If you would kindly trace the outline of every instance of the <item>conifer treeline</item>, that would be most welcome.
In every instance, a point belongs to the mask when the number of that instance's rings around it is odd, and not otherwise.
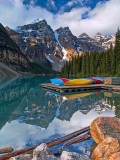
[[[65,63],[64,67],[62,68],[61,73],[62,76],[71,77],[71,76],[76,77],[81,77],[98,76],[120,76],[120,30],[118,29],[116,36],[115,46],[113,49],[112,44],[110,48],[110,49],[102,53],[96,52],[85,53],[77,57],[73,57],[71,61]]]

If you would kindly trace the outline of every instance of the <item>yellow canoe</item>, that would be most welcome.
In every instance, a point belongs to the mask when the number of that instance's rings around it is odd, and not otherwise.
[[[88,85],[92,84],[92,81],[91,80],[83,79],[72,79],[74,80],[69,80],[69,81],[64,83],[64,85],[75,86]]]
[[[85,93],[73,94],[63,96],[64,99],[68,100],[78,98],[82,98],[88,96],[89,96],[93,93],[91,92],[87,92],[89,93]]]

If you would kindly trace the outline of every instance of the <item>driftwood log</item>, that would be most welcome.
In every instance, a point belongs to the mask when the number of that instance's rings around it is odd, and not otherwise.
[[[8,153],[13,151],[13,148],[11,147],[3,147],[5,148],[0,148],[0,154]]]
[[[74,144],[79,143],[86,140],[91,138],[91,135],[90,134],[86,134],[81,136],[80,136],[64,144],[66,146],[68,146]]]
[[[62,143],[73,138],[78,136],[79,135],[88,131],[89,131],[90,127],[86,127],[84,128],[69,134],[63,137],[52,140],[46,143],[49,147],[51,147]]]
[[[48,147],[52,147],[62,143],[73,138],[78,136],[79,135],[88,131],[89,131],[90,127],[88,127],[90,126],[86,127],[77,131],[74,132],[63,137],[59,138],[57,138],[48,142],[43,142],[46,143]],[[20,155],[20,154],[24,154],[35,149],[38,145],[35,145],[35,146],[28,148],[17,150],[2,156],[0,156],[0,160],[5,160],[10,158],[13,157]]]

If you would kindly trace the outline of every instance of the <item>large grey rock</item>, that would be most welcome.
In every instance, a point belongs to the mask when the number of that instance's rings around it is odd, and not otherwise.
[[[31,160],[32,158],[32,154],[23,154],[25,155],[20,155],[14,158],[13,160]]]
[[[60,159],[61,160],[90,160],[90,158],[88,156],[79,154],[74,152],[71,152],[63,151],[61,156]]]
[[[48,146],[44,143],[43,143],[37,147],[33,152],[33,159],[31,160],[57,160],[55,156],[53,154],[49,147],[46,147]]]
[[[48,155],[44,157],[33,157],[33,159],[31,160],[59,160],[57,158],[52,155]]]
[[[57,149],[54,154],[56,156],[61,156],[62,152],[65,151],[70,152],[70,150],[64,146],[62,146],[58,148]]]

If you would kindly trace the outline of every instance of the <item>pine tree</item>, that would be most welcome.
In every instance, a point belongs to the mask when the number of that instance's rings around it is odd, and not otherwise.
[[[120,76],[120,31],[118,27],[118,30],[116,34],[116,38],[114,51],[115,57],[115,74]]]
[[[86,75],[86,54],[83,54],[82,57],[82,76],[85,77]]]
[[[90,76],[94,76],[94,69],[95,71],[94,67],[94,63],[95,61],[94,57],[94,53],[92,51],[90,54]]]

